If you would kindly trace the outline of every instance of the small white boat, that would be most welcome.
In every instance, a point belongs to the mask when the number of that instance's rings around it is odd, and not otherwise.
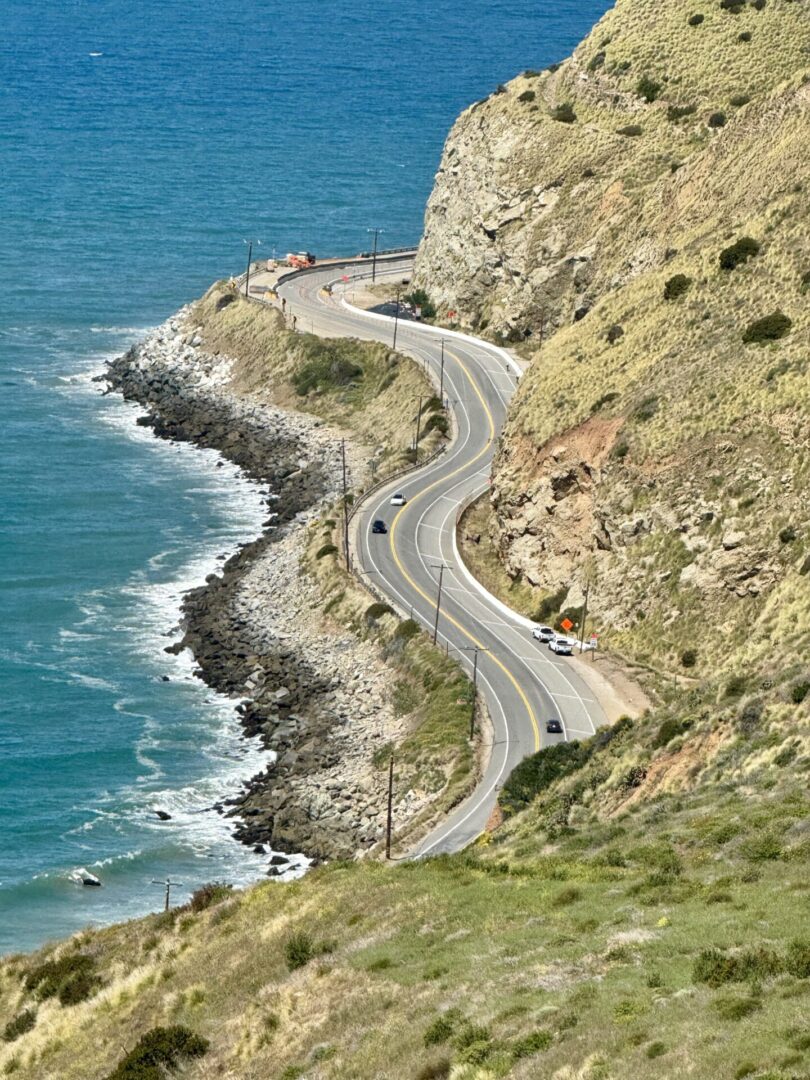
[[[91,886],[100,887],[102,883],[98,877],[84,868],[77,868],[70,873],[69,878],[75,884],[83,886]]]

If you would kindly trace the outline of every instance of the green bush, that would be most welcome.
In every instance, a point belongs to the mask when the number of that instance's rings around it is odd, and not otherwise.
[[[24,1010],[5,1025],[2,1036],[3,1040],[7,1042],[12,1042],[34,1028],[36,1021],[36,1010],[30,1008]]]
[[[422,318],[429,319],[436,317],[436,307],[424,289],[416,289],[404,296],[404,300],[414,306],[420,308]]]
[[[552,907],[566,907],[581,900],[583,895],[580,889],[575,886],[567,886],[554,896],[550,902]]]
[[[164,1080],[167,1070],[174,1069],[182,1059],[201,1057],[208,1051],[209,1041],[183,1026],[156,1027],[143,1035],[132,1050],[126,1054],[106,1080]]]
[[[606,405],[610,404],[619,398],[620,394],[615,391],[608,391],[596,400],[591,407],[591,414],[595,413],[601,410]]]
[[[284,953],[289,970],[293,971],[306,965],[315,956],[315,947],[311,938],[305,931],[297,931],[290,935],[284,944]]]
[[[536,95],[535,90],[527,89],[518,96],[518,101],[527,103],[535,100]]]
[[[802,290],[803,292],[810,288],[810,269],[802,275],[801,282]]]
[[[419,626],[414,619],[406,619],[399,623],[394,632],[394,637],[407,642],[417,636],[419,632]]]
[[[692,283],[692,279],[683,274],[676,274],[665,282],[664,293],[665,300],[670,301],[678,298],[684,295],[689,289]]]
[[[539,1030],[522,1037],[512,1046],[512,1058],[516,1061],[532,1056],[548,1049],[552,1042],[552,1035],[547,1031]]]
[[[724,127],[728,119],[722,111],[717,111],[709,115],[707,122],[708,126],[715,129]]]
[[[720,0],[720,8],[736,14],[740,12],[744,6],[745,0]]]
[[[336,545],[330,542],[325,544],[317,550],[315,557],[317,561],[327,556],[338,554],[338,549]]]
[[[787,526],[779,531],[779,539],[782,544],[786,544],[794,542],[797,537],[796,529],[792,526]]]
[[[74,952],[57,960],[47,961],[31,970],[26,976],[24,983],[26,989],[35,991],[37,997],[42,1001],[56,996],[63,1005],[73,1005],[85,1000],[93,995],[101,985],[100,980],[95,973],[95,960],[89,955]]]
[[[426,434],[432,430],[437,430],[444,435],[448,434],[449,424],[447,417],[439,413],[433,413],[428,419],[424,427],[424,433]]]
[[[704,22],[705,16],[700,13],[696,13],[689,17],[688,21],[688,25],[692,26],[692,27],[700,25]]]
[[[658,1058],[667,1052],[667,1048],[665,1044],[659,1041],[649,1043],[645,1051],[647,1058],[652,1059]]]
[[[634,124],[629,125],[617,129],[617,134],[629,137],[637,137],[643,135],[643,129],[640,125]]]
[[[644,398],[633,414],[635,419],[642,422],[646,422],[653,418],[658,411],[659,405],[659,399],[654,394]]]
[[[662,88],[661,84],[644,75],[637,84],[636,88],[636,92],[649,103],[654,102],[659,96]]]
[[[696,112],[696,105],[686,105],[682,106],[676,105],[669,105],[667,112],[667,116],[670,121],[676,121],[681,119]]]
[[[744,31],[739,34],[737,40],[741,42],[750,42],[752,39],[752,33],[749,31]]]
[[[730,100],[730,105],[736,108],[740,108],[749,103],[751,99],[749,95],[745,94],[734,95]]]
[[[750,324],[743,333],[742,339],[744,343],[761,343],[780,339],[788,334],[792,325],[791,319],[780,311],[776,311]]]
[[[590,757],[591,750],[577,740],[553,744],[526,758],[518,764],[508,777],[499,795],[499,804],[508,813],[514,813],[531,803],[536,796],[547,789],[554,782],[575,772],[586,764]]]
[[[746,236],[740,238],[732,245],[722,250],[719,257],[719,262],[722,269],[727,270],[733,270],[739,265],[745,263],[759,253],[761,249],[760,243],[754,239]]]
[[[459,1010],[452,1008],[440,1015],[429,1025],[424,1034],[423,1039],[424,1045],[428,1047],[442,1043],[447,1042],[465,1020]]]
[[[577,118],[572,106],[570,103],[562,103],[551,110],[550,114],[553,119],[560,122],[569,124],[575,122]]]
[[[805,979],[810,978],[810,942],[795,940],[789,946],[785,966],[788,973],[796,978]]]
[[[452,1064],[449,1058],[442,1058],[434,1062],[426,1064],[416,1075],[415,1080],[447,1080],[451,1072]]]
[[[682,733],[684,729],[681,721],[671,718],[664,721],[659,728],[653,743],[653,748],[660,748],[665,746],[674,738]]]
[[[231,894],[232,886],[221,882],[211,882],[203,885],[192,893],[189,903],[192,911],[198,913],[223,900]]]
[[[681,665],[686,668],[691,668],[695,666],[697,661],[697,654],[695,649],[687,649],[682,652],[680,659]]]
[[[611,345],[614,344],[623,337],[625,332],[622,326],[618,324],[613,324],[608,330],[606,336],[608,341]]]
[[[592,72],[603,66],[606,58],[606,55],[604,51],[598,51],[591,59],[588,65],[588,70]]]
[[[366,609],[365,616],[366,620],[370,622],[376,621],[386,615],[394,614],[393,608],[387,603],[378,601],[373,603]]]
[[[751,7],[758,11],[762,11],[766,6],[767,0],[751,0]]]
[[[715,1010],[721,1019],[737,1021],[741,1020],[762,1008],[761,1002],[756,998],[721,997],[713,1002]]]
[[[791,701],[795,704],[801,704],[805,699],[810,691],[810,682],[805,682],[796,683],[791,689],[790,695]]]
[[[730,982],[759,982],[782,973],[785,967],[784,959],[772,950],[760,946],[734,953],[729,953],[714,947],[702,950],[693,966],[693,981],[706,984],[714,988]]]

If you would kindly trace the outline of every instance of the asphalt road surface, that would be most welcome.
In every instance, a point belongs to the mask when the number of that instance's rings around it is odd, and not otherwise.
[[[587,737],[608,721],[569,657],[557,656],[532,637],[529,624],[485,592],[464,568],[456,546],[456,523],[465,506],[488,487],[492,456],[519,374],[507,354],[489,343],[400,319],[397,329],[397,348],[431,369],[438,384],[444,337],[444,395],[454,416],[455,435],[449,448],[427,465],[383,487],[364,500],[352,523],[353,566],[378,593],[384,594],[401,613],[417,619],[472,674],[477,654],[477,685],[486,700],[492,727],[489,760],[476,790],[418,845],[415,856],[460,850],[483,832],[505,778],[522,758],[555,741]],[[315,269],[289,277],[277,290],[296,319],[297,329],[325,336],[346,336],[392,343],[393,318],[354,309],[350,302],[354,281],[370,275],[370,264],[353,261]],[[400,280],[411,272],[412,257],[377,261],[377,279]],[[553,717],[563,722],[563,735],[547,734],[546,723]],[[372,534],[371,525],[378,518],[387,524],[386,534]],[[390,505],[393,493],[403,493],[408,501],[402,508]],[[441,575],[441,605],[436,626],[436,609]],[[402,404],[416,416],[416,401]],[[326,284],[332,284],[331,296],[323,292]]]

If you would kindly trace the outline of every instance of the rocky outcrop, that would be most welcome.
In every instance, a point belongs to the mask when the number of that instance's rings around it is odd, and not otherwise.
[[[526,72],[463,112],[449,136],[427,212],[414,278],[436,304],[440,318],[450,309],[478,332],[513,346],[529,365],[513,401],[492,467],[490,536],[510,577],[535,587],[538,605],[551,593],[576,608],[590,580],[590,611],[605,644],[657,666],[679,667],[685,650],[697,653],[699,674],[727,656],[716,626],[743,637],[757,621],[773,588],[806,589],[796,570],[810,542],[806,460],[810,446],[808,368],[808,251],[803,226],[810,212],[806,178],[810,84],[802,36],[806,13],[795,3],[715,5],[693,24],[680,5],[620,0],[567,61],[543,72]],[[786,335],[753,345],[746,331],[769,313],[788,317]],[[748,254],[738,262],[722,255],[741,238]]]

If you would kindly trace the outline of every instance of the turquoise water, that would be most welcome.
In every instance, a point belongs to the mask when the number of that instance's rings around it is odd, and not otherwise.
[[[31,3],[6,0],[0,58],[0,568],[0,952],[28,948],[86,925],[130,917],[161,906],[162,893],[150,880],[171,874],[182,883],[177,898],[211,878],[247,883],[267,864],[233,842],[223,821],[204,809],[262,766],[263,754],[239,738],[232,705],[192,679],[190,659],[164,654],[184,589],[199,583],[221,555],[256,533],[262,517],[257,491],[230,468],[217,468],[215,455],[159,443],[132,422],[138,410],[99,393],[91,378],[104,362],[219,277],[243,269],[245,238],[262,239],[259,255],[305,248],[321,253],[354,252],[368,246],[368,226],[380,226],[386,247],[415,242],[445,134],[459,110],[523,68],[538,68],[567,54],[607,6],[606,0],[466,1],[265,4],[107,0]],[[76,865],[97,870],[106,887],[78,890],[65,876]],[[153,808],[167,809],[173,821],[158,823]]]

